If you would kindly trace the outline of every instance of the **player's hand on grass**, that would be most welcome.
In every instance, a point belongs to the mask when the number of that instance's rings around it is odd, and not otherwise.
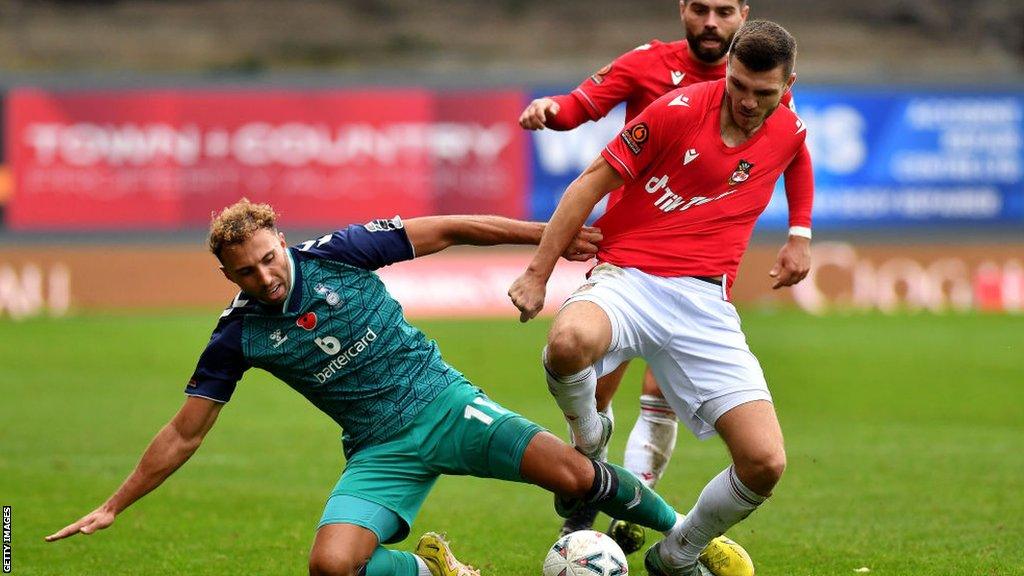
[[[588,226],[583,226],[570,244],[563,253],[562,257],[568,260],[573,261],[585,262],[595,257],[598,250],[597,244],[603,239],[600,229]]]
[[[533,100],[522,113],[519,119],[519,123],[522,128],[532,130],[541,130],[545,128],[548,120],[556,115],[559,111],[560,107],[553,99],[544,97]]]
[[[528,271],[515,280],[508,292],[509,296],[513,303],[520,311],[520,322],[524,323],[535,317],[541,310],[544,304],[546,288],[546,281],[539,278]]]
[[[810,269],[811,258],[810,253],[810,240],[799,236],[790,236],[788,241],[780,250],[775,264],[769,272],[769,276],[775,279],[773,289],[795,285],[806,277]]]
[[[109,510],[104,507],[100,507],[77,521],[69,525],[55,533],[45,537],[46,542],[52,542],[75,535],[79,533],[88,535],[105,528],[109,527],[115,520],[115,513]]]

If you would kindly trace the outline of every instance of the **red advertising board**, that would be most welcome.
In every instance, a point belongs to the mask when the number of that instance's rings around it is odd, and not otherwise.
[[[321,91],[153,91],[65,93],[15,89],[8,99],[7,140],[15,187],[7,222],[12,229],[168,229],[206,226],[211,212],[246,195],[250,200],[272,202],[292,227],[335,227],[344,223],[400,214],[407,217],[444,212],[487,212],[522,218],[526,212],[526,164],[524,138],[514,123],[522,95],[513,91],[439,95],[425,90]]]

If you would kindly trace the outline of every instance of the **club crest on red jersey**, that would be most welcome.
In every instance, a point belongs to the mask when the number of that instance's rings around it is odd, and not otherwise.
[[[627,128],[621,133],[621,137],[626,145],[634,155],[639,155],[643,148],[644,144],[649,139],[649,131],[648,126],[642,122]]]
[[[734,186],[747,180],[754,165],[746,160],[741,159],[736,169],[731,176],[728,182],[728,186]]]
[[[590,79],[594,84],[599,85],[604,82],[604,76],[608,74],[611,70],[612,66],[611,62],[600,69],[590,76]]]

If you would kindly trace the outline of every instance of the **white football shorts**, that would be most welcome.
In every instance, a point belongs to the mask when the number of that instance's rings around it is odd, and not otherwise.
[[[565,302],[562,307],[578,301],[590,301],[601,307],[611,320],[612,340],[609,350],[595,366],[598,376],[606,375],[624,362],[637,357],[644,358],[652,370],[667,401],[681,421],[700,439],[715,435],[714,424],[721,415],[738,405],[757,400],[772,400],[761,366],[748,347],[735,307],[726,298],[723,287],[691,277],[666,278],[648,274],[633,268],[621,268],[606,263],[595,267],[589,278]]]

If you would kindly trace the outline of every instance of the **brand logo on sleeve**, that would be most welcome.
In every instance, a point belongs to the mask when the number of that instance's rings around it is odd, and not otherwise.
[[[370,232],[378,232],[389,231],[403,228],[405,226],[398,215],[391,219],[378,219],[367,223],[363,226]]]
[[[631,127],[627,127],[620,135],[625,144],[634,155],[639,155],[643,148],[644,144],[649,139],[649,131],[648,126],[642,122]]]
[[[590,76],[590,79],[594,84],[599,85],[604,82],[604,77],[610,72],[612,68],[612,64],[610,63],[600,69]]]
[[[750,177],[750,172],[754,165],[747,161],[741,159],[736,169],[728,181],[728,185],[732,186],[745,181]]]
[[[672,83],[677,86],[678,86],[683,79],[686,74],[678,71],[673,70],[670,72]]]
[[[313,312],[309,312],[299,317],[296,321],[296,325],[304,329],[304,330],[311,331],[316,328],[317,324],[317,315]]]

